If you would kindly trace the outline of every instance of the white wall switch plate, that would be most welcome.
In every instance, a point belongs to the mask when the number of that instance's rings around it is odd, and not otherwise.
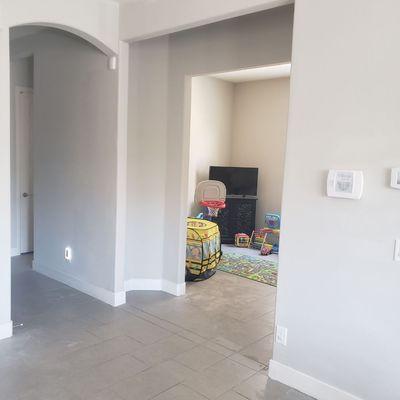
[[[391,187],[396,189],[400,189],[400,167],[395,167],[397,168],[392,168],[391,173]]]
[[[395,241],[394,252],[394,261],[399,262],[400,262],[400,240],[398,237]]]
[[[66,247],[65,249],[64,256],[65,260],[69,262],[73,261],[72,260],[72,251],[71,247]]]
[[[286,346],[287,344],[287,329],[288,328],[277,325],[276,330],[276,335],[275,339],[276,343]]]

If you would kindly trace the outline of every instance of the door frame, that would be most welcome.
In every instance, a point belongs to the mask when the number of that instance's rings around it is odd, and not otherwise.
[[[203,71],[202,73],[190,74],[186,74],[184,78],[183,120],[183,135],[182,152],[183,166],[181,176],[180,208],[181,212],[178,245],[179,243],[179,261],[177,265],[177,272],[178,282],[182,287],[180,295],[185,295],[186,281],[185,283],[186,260],[186,240],[187,226],[186,221],[189,196],[189,182],[190,154],[191,126],[192,96],[192,86],[193,78],[213,75],[221,73],[226,73],[258,68],[284,65],[293,62],[290,60],[266,64],[258,64],[241,67],[219,70]],[[285,145],[285,155],[287,146]],[[291,79],[291,72],[289,76]],[[290,101],[290,92],[289,99]]]
[[[14,89],[10,87],[10,28],[29,24],[52,27],[73,33],[88,41],[98,48],[107,56],[114,56],[119,54],[118,37],[112,29],[105,30],[98,24],[93,24],[93,15],[87,18],[81,18],[77,23],[76,18],[66,16],[65,11],[56,6],[47,10],[35,8],[35,16],[30,17],[13,5],[7,18],[0,18],[0,75],[5,79],[0,79],[0,188],[2,192],[0,199],[0,217],[2,221],[0,226],[0,340],[13,336],[11,314],[11,223],[10,200],[11,189],[10,178],[10,157],[11,153],[10,140],[10,91]],[[119,272],[114,286],[118,285],[123,287],[123,281],[119,282],[124,276],[124,269]],[[118,268],[124,267],[124,257],[121,257],[119,264],[114,266],[114,276]],[[118,134],[122,135],[124,127],[119,122],[118,127]],[[120,304],[125,301],[125,292],[122,292]],[[123,240],[124,235],[120,235],[117,240]],[[111,17],[108,22],[112,25],[114,21]],[[102,8],[96,15],[101,14]],[[117,207],[125,205],[119,203]],[[117,210],[123,214],[123,210]],[[126,87],[129,82],[125,82]],[[122,156],[118,152],[118,157]],[[122,187],[117,188],[122,191]],[[125,194],[121,192],[121,197]]]
[[[11,256],[16,256],[21,254],[21,198],[20,194],[21,184],[21,154],[20,147],[21,139],[19,130],[17,129],[18,113],[19,108],[18,105],[18,100],[19,92],[23,91],[28,92],[33,94],[33,88],[29,87],[22,86],[16,85],[14,89],[15,97],[14,101],[15,111],[15,152],[16,172],[15,176],[16,190],[16,200],[15,204],[17,209],[16,218],[16,237],[17,239],[15,248],[12,248],[12,252]],[[32,148],[29,150],[32,151]]]

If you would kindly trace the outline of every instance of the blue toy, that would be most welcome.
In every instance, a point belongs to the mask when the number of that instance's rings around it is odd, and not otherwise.
[[[278,213],[268,213],[265,215],[265,219],[266,227],[270,229],[280,229],[280,214]]]

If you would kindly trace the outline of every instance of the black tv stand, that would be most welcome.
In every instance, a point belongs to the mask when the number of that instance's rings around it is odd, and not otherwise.
[[[256,207],[257,197],[255,196],[231,195],[226,196],[226,208],[221,210],[220,211],[218,217],[211,219],[218,224],[221,235],[221,242],[224,244],[234,244],[234,237],[236,233],[245,233],[250,236],[255,228]]]
[[[226,199],[248,199],[257,200],[257,196],[249,195],[228,195],[227,194]]]

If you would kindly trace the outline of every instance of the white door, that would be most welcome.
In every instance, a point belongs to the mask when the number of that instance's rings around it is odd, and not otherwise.
[[[18,184],[20,212],[19,230],[20,242],[20,253],[33,252],[33,171],[32,148],[33,107],[33,93],[32,89],[26,88],[17,88],[16,93],[16,108],[15,112],[16,120],[17,155],[18,180]]]

